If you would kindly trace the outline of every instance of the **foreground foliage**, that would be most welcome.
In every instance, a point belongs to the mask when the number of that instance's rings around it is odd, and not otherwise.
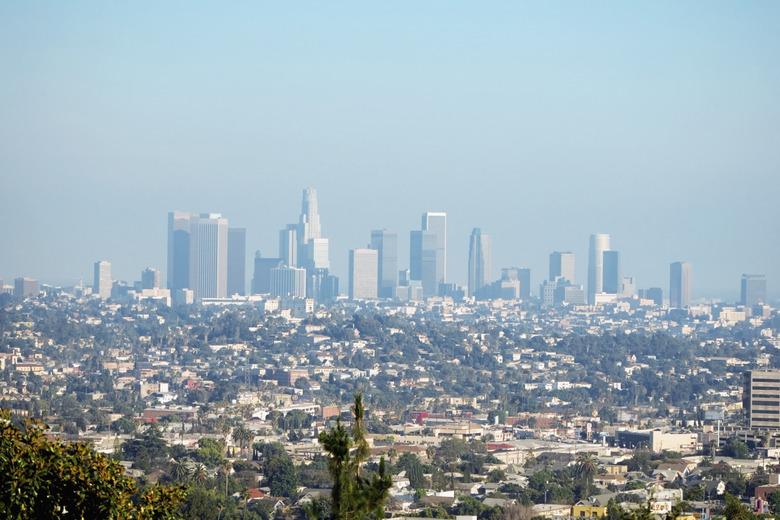
[[[329,431],[320,433],[319,440],[328,454],[328,466],[333,482],[330,517],[334,520],[359,520],[372,518],[377,519],[384,518],[384,505],[387,500],[392,481],[386,469],[384,458],[380,460],[378,472],[369,476],[364,475],[363,466],[369,456],[369,448],[365,436],[364,411],[362,397],[359,393],[355,398],[353,411],[354,415],[354,425],[349,433],[339,420],[335,427]]]
[[[14,424],[8,411],[1,411],[0,416],[0,472],[3,476],[3,483],[0,487],[0,517],[12,519],[41,518],[113,519],[166,520],[179,518],[179,505],[184,497],[184,490],[178,487],[156,486],[140,491],[132,479],[124,475],[124,468],[117,462],[99,454],[83,443],[66,443],[48,440],[41,424],[29,421],[20,427]]]

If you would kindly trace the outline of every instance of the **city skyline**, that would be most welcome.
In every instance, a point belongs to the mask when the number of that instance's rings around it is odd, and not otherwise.
[[[303,267],[305,288],[302,293],[308,297],[317,292],[310,277],[319,271],[321,276],[338,275],[329,271],[330,257],[329,239],[322,238],[316,188],[308,187],[302,189],[302,209],[298,223],[289,225],[277,232],[279,257],[257,256],[263,252],[246,243],[247,229],[228,226],[228,219],[221,213],[197,213],[174,210],[168,212],[167,258],[164,284],[171,290],[187,288],[193,290],[194,299],[252,294],[256,287],[255,274],[258,265],[268,264],[263,268],[266,279],[258,286],[271,287],[271,266]],[[410,231],[408,244],[410,252],[409,264],[398,263],[398,233],[391,229],[370,230],[369,249],[377,250],[376,297],[391,298],[400,271],[408,269],[412,279],[422,282],[424,287],[435,278],[441,283],[453,283],[463,288],[466,295],[473,296],[470,287],[473,275],[481,277],[484,288],[503,279],[488,274],[492,269],[492,237],[482,233],[480,228],[473,228],[468,239],[467,270],[464,281],[449,279],[439,273],[446,268],[448,251],[447,213],[427,211],[422,214],[421,229]],[[637,283],[636,277],[624,272],[620,252],[611,249],[611,234],[594,233],[589,236],[587,284],[583,284],[587,302],[592,304],[596,294],[611,294],[627,296],[659,286]],[[549,253],[546,271],[538,272],[530,269],[530,282],[522,286],[522,292],[543,299],[541,283],[554,280],[553,270],[562,270],[576,273],[576,252],[555,250]],[[210,254],[221,267],[210,267],[218,275],[211,281],[193,272],[192,254],[201,248],[191,236],[195,229],[218,222],[216,235],[208,239],[218,244]],[[144,277],[149,270],[156,270],[159,279],[162,271],[155,267],[139,268],[142,276],[124,279],[114,276],[109,260],[101,260],[93,264],[93,286],[98,283],[98,264],[106,264],[108,269],[105,280],[145,284]],[[381,288],[382,236],[390,240],[390,265],[395,267],[395,281],[385,281],[386,291]],[[761,280],[761,301],[772,301],[765,274],[748,275],[741,273],[735,303],[744,301],[745,277]],[[670,264],[673,270],[678,263],[685,266],[687,287],[683,307],[707,297],[697,293],[697,288],[690,280],[690,262],[677,261]],[[473,272],[476,251],[485,247],[488,276]],[[365,251],[359,248],[350,248],[348,252],[348,269],[342,280],[348,283],[339,294],[351,296],[352,258],[353,251]],[[412,275],[416,256],[411,253],[416,245],[430,250],[427,264],[421,255],[420,273]],[[667,277],[665,301],[672,305],[679,297]],[[197,283],[215,285],[205,292],[202,288],[191,289]],[[298,261],[292,265],[284,258],[285,252]],[[425,296],[436,296],[430,284]],[[110,292],[103,289],[100,293],[105,300]],[[435,231],[438,227],[445,237],[439,237]],[[428,269],[431,280],[424,280]],[[25,275],[9,277],[12,281]],[[175,274],[183,269],[187,275]],[[516,268],[500,266],[503,270]],[[331,295],[326,296],[322,301],[328,301]],[[246,258],[239,262],[241,254]]]
[[[0,277],[28,276],[63,285],[91,279],[94,259],[109,258],[115,278],[132,279],[142,265],[165,267],[164,233],[159,217],[173,208],[221,212],[247,231],[247,262],[258,248],[268,257],[277,256],[278,230],[295,220],[301,186],[317,186],[323,231],[330,240],[332,271],[346,281],[348,249],[365,244],[369,229],[387,228],[400,234],[418,228],[421,211],[448,212],[448,278],[465,285],[469,231],[478,224],[494,237],[493,265],[528,265],[539,282],[551,250],[571,250],[577,255],[577,280],[586,286],[587,236],[600,230],[618,239],[622,263],[640,287],[666,287],[665,264],[685,257],[696,269],[695,295],[737,300],[742,272],[766,274],[770,299],[780,296],[780,241],[775,240],[780,209],[772,197],[779,184],[780,150],[776,145],[780,107],[779,37],[774,22],[780,13],[778,4],[677,4],[661,2],[643,6],[503,5],[499,8],[397,4],[378,15],[356,4],[335,7],[335,24],[316,24],[326,7],[316,5],[305,17],[291,6],[237,5],[223,10],[193,5],[185,25],[173,5],[135,14],[126,6],[106,5],[100,10],[50,4],[51,15],[41,16],[42,6],[6,3],[0,6],[0,55],[6,65],[0,147],[0,222],[6,247],[0,248]],[[408,243],[401,239],[397,258],[408,259]],[[397,38],[397,27],[406,27],[406,38]]]

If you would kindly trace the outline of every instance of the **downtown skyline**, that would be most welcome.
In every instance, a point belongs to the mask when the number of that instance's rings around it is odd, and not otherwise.
[[[147,269],[158,270],[158,277],[162,273],[162,286],[174,289],[188,285],[170,269],[177,264],[175,248],[181,239],[170,233],[183,227],[180,222],[198,222],[219,219],[224,233],[219,249],[214,249],[214,255],[222,255],[222,268],[214,283],[221,284],[222,290],[214,288],[209,297],[225,297],[231,294],[251,294],[254,287],[253,274],[256,255],[260,252],[264,261],[277,260],[279,266],[302,267],[310,273],[319,268],[327,274],[330,266],[342,251],[334,251],[329,247],[330,235],[322,232],[320,205],[316,187],[303,188],[298,223],[285,225],[274,233],[278,237],[277,248],[263,251],[246,240],[247,228],[236,227],[228,215],[220,213],[200,213],[175,210],[169,211],[167,217],[169,232],[167,240],[167,269],[154,265],[139,267],[135,275],[125,278],[113,274],[111,260],[107,257],[94,264],[94,280],[98,280],[98,264],[108,262],[109,278],[130,283],[144,278]],[[367,231],[368,239],[362,245],[356,244],[343,252],[348,258],[348,268],[345,273],[329,271],[340,279],[340,295],[351,295],[351,268],[353,251],[368,251],[364,248],[382,248],[380,234],[388,235],[391,245],[390,254],[396,256],[392,261],[397,272],[410,269],[412,279],[419,280],[428,288],[424,293],[427,297],[436,295],[425,280],[425,274],[414,274],[415,256],[412,252],[417,234],[433,233],[427,246],[438,252],[431,259],[432,275],[441,283],[455,283],[469,296],[470,265],[479,243],[474,238],[481,235],[486,244],[487,272],[480,283],[485,287],[504,278],[498,271],[518,267],[529,268],[531,263],[517,262],[492,266],[493,237],[479,228],[473,228],[467,240],[466,273],[447,273],[453,238],[447,230],[450,215],[442,211],[423,211],[419,229],[405,230],[374,229]],[[614,237],[607,233],[591,233],[587,255],[579,254],[573,249],[548,251],[546,268],[538,270],[531,269],[530,294],[541,298],[543,289],[540,285],[547,280],[553,281],[553,271],[558,271],[559,255],[573,256],[567,269],[574,274],[573,286],[582,286],[586,302],[593,303],[593,292],[621,294],[623,280],[629,281],[632,291],[662,288],[665,301],[670,302],[673,297],[671,288],[674,266],[683,261],[690,273],[692,263],[682,260],[672,260],[666,263],[667,281],[655,284],[638,281],[631,266],[623,267],[623,253],[612,246]],[[689,287],[684,306],[709,297],[697,293],[696,276],[686,283]],[[737,280],[737,298],[722,300],[738,302],[743,298],[741,282]],[[246,259],[243,263],[237,260],[236,246]],[[378,272],[372,275],[377,284],[380,254],[376,259]],[[188,239],[186,256],[199,248],[195,245],[191,251]],[[766,275],[747,275],[744,271],[739,277],[760,276],[766,281]],[[444,238],[437,237],[434,228],[444,232]],[[235,233],[240,233],[240,240],[228,240]],[[403,242],[407,242],[407,255],[402,254]],[[767,298],[772,301],[771,278]],[[287,250],[292,262],[282,258]],[[390,288],[380,297],[390,297]],[[238,278],[242,272],[245,282],[241,284]],[[316,243],[322,243],[325,249],[312,246]],[[191,284],[193,274],[184,276]],[[376,296],[383,291],[377,286]],[[193,264],[189,263],[184,269],[191,269]],[[235,290],[231,293],[227,286],[232,286]],[[90,284],[83,277],[80,282]],[[237,287],[243,287],[243,292],[238,292]],[[200,297],[195,289],[195,300]],[[599,275],[592,275],[594,268]]]
[[[419,215],[427,210],[448,212],[448,278],[466,285],[469,232],[477,226],[493,238],[493,266],[528,265],[536,275],[545,271],[549,251],[570,250],[577,254],[577,280],[585,280],[588,237],[595,232],[610,233],[623,267],[643,286],[666,286],[668,262],[685,258],[695,269],[694,295],[737,300],[741,273],[767,274],[770,299],[779,296],[780,208],[773,199],[780,183],[778,34],[775,24],[780,8],[776,3],[657,3],[642,6],[562,6],[548,3],[494,6],[394,4],[374,11],[358,4],[315,7],[306,15],[289,5],[191,6],[186,25],[174,5],[137,13],[123,5],[86,6],[7,4],[0,5],[0,52],[8,72],[1,93],[0,189],[0,277],[28,276],[63,285],[91,279],[94,260],[110,259],[114,276],[132,280],[141,266],[165,267],[165,229],[159,219],[172,208],[224,213],[233,224],[247,229],[247,254],[276,251],[279,229],[290,223],[290,208],[298,207],[300,186],[318,187],[323,229],[330,240],[332,270],[345,281],[349,249],[366,245],[371,228],[397,231],[400,260],[408,257],[407,231],[419,228]]]

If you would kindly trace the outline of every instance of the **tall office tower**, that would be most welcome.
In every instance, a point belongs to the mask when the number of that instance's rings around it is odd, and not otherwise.
[[[150,267],[146,267],[141,273],[141,289],[156,289],[161,287],[161,274],[160,270]]]
[[[330,269],[329,258],[329,240],[326,238],[313,238],[308,241],[306,249],[307,264],[306,265],[307,269],[311,270],[320,269]]]
[[[603,292],[603,253],[610,249],[610,236],[607,234],[592,234],[590,237],[589,250],[588,276],[588,304],[594,304],[595,300],[595,294]]]
[[[285,265],[292,267],[298,267],[298,225],[294,224],[290,224],[284,229],[280,230],[279,235],[279,258],[281,258]]]
[[[94,263],[93,293],[97,295],[104,300],[110,298],[112,286],[111,265],[109,261],[99,261]]]
[[[228,250],[228,220],[217,213],[203,214],[191,219],[190,244],[190,266],[189,270],[190,278],[189,288],[193,290],[195,299],[199,300],[205,298],[225,298],[227,294]]]
[[[531,295],[531,272],[530,268],[518,268],[517,271],[518,278],[520,282],[520,299],[525,300],[530,299]]]
[[[656,305],[661,306],[663,305],[663,292],[662,288],[653,287],[655,288],[648,288],[645,292],[645,298],[653,301]]]
[[[549,280],[554,281],[559,277],[564,278],[574,285],[575,281],[575,254],[572,252],[562,252],[556,251],[551,253],[549,259]]]
[[[434,233],[414,230],[410,232],[410,279],[420,281],[423,288],[423,297],[434,296],[438,293],[437,260],[440,253],[437,247],[437,235]]]
[[[273,296],[289,298],[306,298],[306,270],[302,268],[283,266],[271,269],[270,291]]]
[[[285,262],[279,258],[263,258],[260,251],[256,251],[254,261],[254,270],[252,282],[252,294],[267,294],[271,292],[271,270],[285,265]]]
[[[397,244],[397,234],[383,229],[384,230],[372,230],[370,248],[377,250],[378,256],[378,296],[382,298],[391,298],[395,297],[395,290],[398,285]]]
[[[508,267],[510,268],[502,268],[501,282],[517,281],[519,285],[516,297],[527,301],[531,295],[530,285],[531,283],[531,273],[530,268]]]
[[[40,287],[39,282],[35,279],[24,277],[19,277],[14,280],[14,298],[22,299],[37,295],[40,291]]]
[[[621,286],[620,295],[625,298],[632,298],[636,295],[637,291],[636,285],[636,281],[634,277],[623,276]]]
[[[619,294],[621,289],[622,276],[621,273],[619,252],[615,251],[609,250],[603,252],[602,266],[603,270],[602,279],[602,292],[610,294]]]
[[[750,307],[760,303],[766,303],[766,288],[767,288],[765,275],[749,274],[743,274],[741,280],[741,296],[740,303],[745,306]]]
[[[297,265],[303,266],[310,271],[317,269],[329,269],[329,240],[321,236],[320,215],[319,217],[317,194],[314,188],[309,187],[303,191],[302,208],[297,231],[298,250],[297,255]]]
[[[244,296],[246,292],[246,228],[228,228],[227,279],[227,295],[231,296],[236,294]]]
[[[780,370],[752,370],[744,373],[743,406],[748,428],[753,429],[780,429]]]
[[[670,290],[669,295],[671,308],[686,308],[690,305],[691,289],[691,265],[687,262],[682,262],[678,261],[670,264]]]
[[[422,215],[421,230],[425,232],[434,233],[436,237],[436,268],[435,279],[438,291],[438,284],[443,283],[447,281],[447,216],[446,212],[427,212]]]
[[[350,299],[376,299],[378,286],[378,250],[367,248],[349,250],[349,295]]]
[[[310,239],[321,238],[320,220],[318,210],[318,204],[316,191],[313,187],[309,187],[303,190],[302,205],[302,210],[299,221],[299,226],[300,234],[299,238],[305,245]]]
[[[172,290],[189,288],[190,280],[189,270],[190,266],[190,234],[191,220],[195,215],[187,212],[177,211],[170,211],[168,215],[167,272],[167,287]]]
[[[339,281],[338,277],[330,273],[328,269],[316,269],[308,275],[306,294],[309,298],[313,298],[317,303],[327,303],[335,301],[338,297],[339,293]]]
[[[492,248],[490,236],[482,233],[480,228],[474,228],[471,233],[469,245],[468,272],[468,296],[473,297],[478,294],[480,290],[491,282],[492,270]]]

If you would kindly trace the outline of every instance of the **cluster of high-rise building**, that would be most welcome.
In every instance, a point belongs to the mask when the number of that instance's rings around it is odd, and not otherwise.
[[[323,235],[315,188],[306,188],[303,193],[298,221],[287,225],[278,232],[278,253],[274,256],[263,256],[258,250],[255,254],[250,289],[246,288],[246,228],[231,227],[227,218],[218,213],[169,212],[167,226],[167,256],[166,289],[162,288],[162,274],[158,269],[146,268],[140,278],[132,287],[112,279],[110,262],[102,260],[95,263],[92,293],[104,300],[132,291],[147,298],[161,298],[180,303],[225,299],[252,294],[266,294],[281,298],[309,298],[321,303],[333,301],[340,295],[339,279],[331,273],[329,240]],[[420,228],[409,232],[409,269],[399,267],[398,233],[384,229],[371,230],[367,246],[348,251],[348,297],[355,300],[388,299],[414,301],[434,296],[469,297],[477,300],[500,299],[528,300],[531,296],[531,270],[526,267],[502,267],[498,280],[493,278],[492,236],[475,227],[469,237],[467,283],[465,290],[447,279],[447,216],[445,212],[428,211],[422,214]],[[591,234],[589,242],[586,289],[576,281],[576,255],[570,251],[554,251],[549,256],[549,275],[539,286],[538,299],[542,306],[600,304],[610,303],[622,298],[638,298],[664,304],[664,289],[657,287],[638,290],[635,277],[624,275],[620,252],[612,248],[610,234]],[[668,305],[672,308],[686,309],[691,303],[692,285],[691,264],[678,260],[669,265]],[[740,304],[750,306],[766,302],[766,276],[757,274],[742,274]],[[0,286],[0,291],[27,296],[39,292],[37,280],[18,278],[13,286]]]

